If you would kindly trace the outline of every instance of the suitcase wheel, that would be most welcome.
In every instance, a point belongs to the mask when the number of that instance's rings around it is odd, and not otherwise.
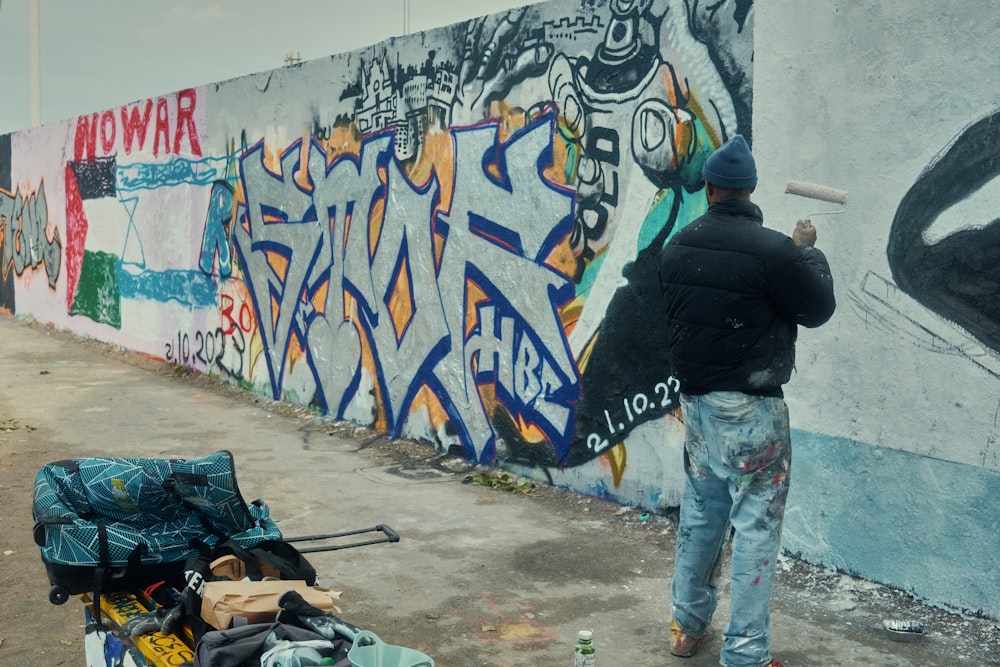
[[[69,591],[65,588],[61,586],[52,586],[49,595],[49,599],[52,604],[59,605],[64,604],[69,598]]]

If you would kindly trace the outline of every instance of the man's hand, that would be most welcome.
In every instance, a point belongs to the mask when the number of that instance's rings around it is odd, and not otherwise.
[[[816,228],[810,225],[808,227],[803,220],[798,220],[791,237],[795,244],[801,246],[814,246],[817,238]]]

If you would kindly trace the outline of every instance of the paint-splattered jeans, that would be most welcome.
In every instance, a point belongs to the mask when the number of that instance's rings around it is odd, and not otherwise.
[[[673,619],[691,637],[705,634],[717,606],[717,588],[712,577],[723,551],[724,539],[732,525],[731,612],[720,661],[727,667],[764,666],[770,659],[770,618],[769,607],[789,482],[791,449],[787,408],[783,399],[748,395],[738,392],[713,392],[703,395],[680,395],[686,431],[685,456],[686,481],[681,503],[674,576],[671,590]]]

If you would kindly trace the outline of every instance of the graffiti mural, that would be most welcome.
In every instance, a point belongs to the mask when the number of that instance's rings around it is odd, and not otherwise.
[[[736,94],[750,72],[730,56],[739,49],[723,45],[747,29],[748,3],[737,3],[726,34],[721,15],[699,14],[701,34],[684,33],[692,14],[679,2],[583,2],[577,15],[547,19],[540,5],[453,26],[448,42],[408,64],[397,54],[372,49],[360,58],[357,77],[338,98],[345,104],[329,122],[314,117],[310,138],[285,146],[254,145],[240,154],[233,247],[253,300],[269,390],[275,399],[285,395],[289,368],[306,365],[316,388],[308,401],[334,416],[368,420],[395,436],[414,434],[483,463],[499,459],[539,466],[580,465],[620,444],[634,427],[676,409],[676,387],[655,344],[657,323],[644,316],[656,308],[655,255],[673,230],[702,212],[700,160],[742,124],[749,130],[749,100]],[[687,75],[685,57],[709,56],[704,42],[714,43],[717,61],[730,65],[708,76]],[[217,189],[221,209],[231,211],[227,193]]]
[[[176,253],[172,237],[187,243],[190,232],[181,226],[170,228],[162,224],[177,214],[164,213],[168,205],[190,206],[187,190],[201,190],[227,176],[230,162],[227,158],[203,158],[194,119],[199,97],[196,90],[183,90],[173,95],[122,107],[119,114],[112,111],[82,116],[76,121],[73,149],[74,160],[66,164],[67,300],[68,311],[121,329],[122,299],[160,302],[173,301],[193,307],[215,307],[218,284],[197,267],[191,267],[186,254]],[[103,247],[92,241],[95,235],[112,242]],[[169,361],[181,360],[175,352],[166,354]],[[116,215],[109,217],[107,204],[111,204]]]
[[[247,197],[245,211],[235,227],[234,246],[251,282],[271,384],[277,399],[291,344],[305,349],[317,377],[319,405],[341,417],[362,363],[359,335],[365,338],[375,363],[381,414],[390,432],[397,432],[421,388],[430,386],[472,457],[492,461],[494,440],[480,384],[491,383],[496,399],[505,398],[513,414],[525,415],[565,451],[577,381],[574,361],[566,349],[557,307],[573,296],[570,280],[545,262],[555,242],[566,237],[572,213],[572,194],[549,184],[538,170],[551,143],[554,121],[551,113],[501,146],[492,163],[485,160],[497,144],[495,124],[452,132],[457,165],[448,212],[433,216],[442,195],[436,177],[420,188],[409,181],[394,154],[394,136],[388,132],[364,139],[359,156],[342,156],[331,163],[319,145],[292,146],[281,156],[281,173],[268,173],[260,145],[241,156],[242,187]],[[350,298],[362,331],[344,324],[345,298]],[[307,173],[293,178],[303,156]],[[379,229],[374,235],[371,222],[377,210]],[[482,205],[486,200],[500,204],[495,208]],[[550,304],[547,312],[531,304]]]
[[[994,269],[1000,256],[1000,228],[995,214],[988,208],[972,206],[956,214],[962,217],[957,229],[936,231],[937,223],[962,202],[973,197],[1000,174],[1000,112],[994,112],[964,129],[921,175],[900,203],[893,221],[887,252],[894,279],[901,289],[935,313],[960,326],[988,348],[1000,353],[1000,283]]]
[[[26,191],[13,185],[11,175],[11,134],[0,136],[0,254],[0,308],[13,313],[16,309],[14,283],[15,278],[30,278],[31,274],[38,272],[43,274],[50,290],[55,288],[62,266],[62,244],[60,231],[50,220],[44,182],[39,182],[36,190],[31,190],[30,183]]]
[[[664,512],[678,506],[684,429],[662,343],[656,255],[671,236],[707,209],[700,168],[711,151],[737,132],[752,140],[763,171],[851,189],[851,209],[818,232],[834,272],[841,307],[829,325],[802,337],[791,392],[802,499],[791,498],[785,534],[794,552],[944,599],[960,597],[983,609],[1000,596],[968,567],[964,586],[925,578],[926,561],[955,548],[939,536],[967,535],[960,546],[971,564],[990,558],[991,513],[962,510],[987,507],[1000,465],[1000,403],[989,385],[1000,377],[1000,311],[994,258],[1000,113],[982,74],[990,66],[993,13],[928,11],[933,3],[835,3],[816,8],[785,0],[548,0],[361,48],[140,100],[0,137],[0,310],[144,354],[331,417],[584,493]],[[786,232],[808,203],[787,201],[769,176],[755,194],[769,227]],[[844,516],[854,517],[885,538],[879,561]],[[886,448],[900,454],[877,484],[857,462],[881,461]],[[909,544],[913,525],[924,531],[923,547],[901,551],[890,545]],[[910,497],[914,478],[947,495]],[[968,40],[974,59],[955,57],[953,34]],[[755,62],[754,41],[768,47]]]
[[[26,272],[42,273],[62,304],[67,324],[273,397],[310,406],[324,414],[369,425],[394,437],[412,437],[477,462],[519,464],[549,473],[600,463],[592,474],[611,496],[625,468],[627,440],[636,429],[676,412],[676,387],[658,346],[656,254],[672,233],[704,211],[700,165],[713,148],[735,133],[751,134],[752,3],[738,0],[706,5],[678,0],[576,0],[536,4],[275,71],[170,94],[80,116],[67,127],[57,170],[50,167],[3,199],[5,281],[14,276],[7,307]],[[64,200],[50,207],[43,184],[55,179]]]
[[[62,245],[58,229],[50,229],[47,200],[45,195],[44,184],[40,184],[37,191],[23,195],[19,189],[12,193],[0,189],[0,221],[3,243],[2,264],[5,281],[9,271],[20,277],[30,270],[42,270],[50,287],[54,288],[59,275],[62,258],[61,251]]]

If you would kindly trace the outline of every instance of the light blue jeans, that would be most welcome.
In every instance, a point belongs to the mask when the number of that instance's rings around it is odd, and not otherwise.
[[[789,482],[791,448],[787,405],[782,398],[753,396],[737,392],[713,392],[703,395],[680,395],[686,432],[684,461],[686,477],[681,506],[671,595],[673,619],[686,634],[698,637],[705,633],[716,609],[718,593],[713,575],[722,555],[724,540],[732,527],[731,615],[724,633],[725,643],[720,660],[725,667],[744,667],[766,665],[770,659],[770,602]]]

